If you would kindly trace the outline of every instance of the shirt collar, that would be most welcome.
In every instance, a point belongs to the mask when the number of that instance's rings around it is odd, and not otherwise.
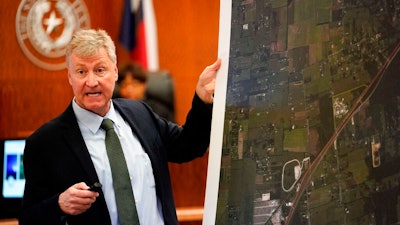
[[[75,98],[72,101],[72,105],[74,113],[77,118],[78,122],[89,129],[92,133],[96,133],[99,129],[103,119],[108,118],[112,120],[116,126],[120,127],[120,122],[118,119],[116,111],[111,100],[110,109],[104,117],[102,117],[92,112],[81,107],[76,103]]]

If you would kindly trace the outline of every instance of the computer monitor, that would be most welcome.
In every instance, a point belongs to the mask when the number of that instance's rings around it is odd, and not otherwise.
[[[0,184],[1,195],[0,196],[0,218],[13,218],[17,217],[19,212],[21,208],[21,204],[24,191],[25,181],[24,169],[23,164],[23,155],[25,144],[25,139],[10,139],[8,140],[1,140],[1,144],[2,150],[0,154],[0,159],[2,159],[1,171],[2,177]]]

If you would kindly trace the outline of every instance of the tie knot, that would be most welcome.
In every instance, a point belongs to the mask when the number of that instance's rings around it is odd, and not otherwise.
[[[100,127],[106,131],[111,130],[109,129],[113,129],[113,124],[112,120],[107,118],[108,119],[103,119],[103,120]]]

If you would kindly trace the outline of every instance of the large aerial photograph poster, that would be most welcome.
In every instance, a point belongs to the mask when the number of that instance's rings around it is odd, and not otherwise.
[[[212,132],[209,157],[205,206],[203,224],[234,225],[290,224],[301,225],[319,224],[368,225],[379,225],[400,224],[400,13],[400,0],[220,0],[220,9],[219,55],[223,64],[218,74],[214,102]]]

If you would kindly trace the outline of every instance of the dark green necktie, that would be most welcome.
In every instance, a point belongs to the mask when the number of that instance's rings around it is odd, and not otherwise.
[[[120,142],[118,137],[114,129],[112,120],[108,119],[104,119],[100,127],[106,131],[106,135],[105,140],[107,152],[111,168],[114,189],[117,207],[119,221],[119,225],[140,225],[136,209],[135,201],[134,196],[132,189],[130,178],[127,166]]]

